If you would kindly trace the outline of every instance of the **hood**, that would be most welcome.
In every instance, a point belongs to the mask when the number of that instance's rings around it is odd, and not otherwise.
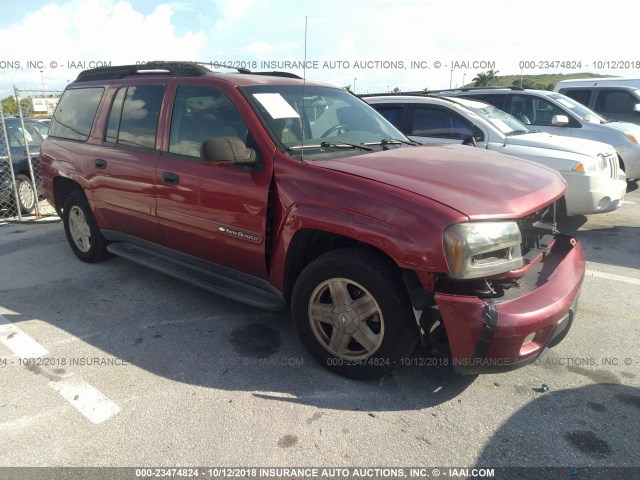
[[[538,164],[492,151],[460,145],[426,145],[395,149],[333,160],[314,162],[316,166],[343,172],[400,188],[431,199],[455,209],[472,219],[505,218],[516,218],[533,212],[560,197],[566,189],[566,184],[558,172]]]
[[[585,155],[594,157],[601,153],[608,154],[614,154],[615,152],[612,146],[604,143],[586,139],[554,135],[544,132],[536,132],[527,134],[507,136],[507,144],[511,145],[526,146],[540,148]]]
[[[626,122],[610,121],[612,122],[606,123],[601,125],[619,130],[624,132],[625,131],[633,134],[640,139],[640,125],[635,124]]]

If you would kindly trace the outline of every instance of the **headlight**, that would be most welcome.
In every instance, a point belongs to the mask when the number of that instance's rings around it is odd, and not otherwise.
[[[520,246],[522,241],[520,231],[516,222],[510,221],[503,222],[473,222],[456,224],[447,228],[444,233],[444,246],[450,270],[449,276],[456,279],[468,279],[488,276],[506,272],[521,267],[523,263]]]
[[[624,134],[633,144],[639,144],[638,140],[634,134],[625,131]]]

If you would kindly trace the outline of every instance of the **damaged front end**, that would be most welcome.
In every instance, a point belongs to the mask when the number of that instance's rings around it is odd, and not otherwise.
[[[462,373],[486,373],[512,370],[532,362],[547,348],[554,346],[563,339],[572,324],[585,271],[584,255],[579,239],[558,233],[555,227],[555,207],[552,206],[511,222],[487,222],[479,228],[473,227],[483,222],[470,222],[455,230],[452,238],[445,237],[445,247],[452,270],[449,275],[418,276],[424,289],[432,293],[430,307],[421,309],[419,321],[423,344],[433,344],[445,335],[455,371]],[[510,270],[496,273],[501,267],[507,265]],[[460,232],[467,233],[467,239],[461,237]],[[485,276],[476,273],[491,272]]]

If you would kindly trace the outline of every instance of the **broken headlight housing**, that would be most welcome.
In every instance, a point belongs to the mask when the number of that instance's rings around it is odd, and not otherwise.
[[[469,222],[456,224],[447,228],[444,233],[444,243],[445,251],[450,270],[449,277],[456,279],[471,279],[485,277],[510,271],[522,266],[523,262],[521,249],[522,237],[518,224],[514,221],[501,221],[499,222]]]

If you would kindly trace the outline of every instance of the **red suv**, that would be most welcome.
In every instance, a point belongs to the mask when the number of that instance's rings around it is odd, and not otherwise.
[[[504,371],[532,362],[545,349],[561,341],[572,323],[586,265],[579,240],[559,234],[555,227],[555,201],[563,195],[566,185],[557,172],[523,160],[463,146],[421,146],[409,140],[368,105],[347,91],[278,72],[215,73],[192,63],[156,62],[140,66],[105,67],[82,72],[65,90],[42,148],[46,195],[62,217],[72,251],[83,261],[96,262],[115,254],[241,302],[271,310],[289,306],[301,342],[323,366],[348,378],[375,378],[404,363],[418,340],[446,351],[455,369],[462,372]]]

